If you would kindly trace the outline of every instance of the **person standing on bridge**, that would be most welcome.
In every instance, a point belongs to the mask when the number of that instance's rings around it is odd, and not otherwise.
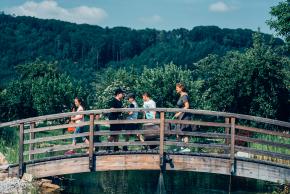
[[[113,99],[109,102],[109,107],[112,109],[117,108],[121,108],[123,107],[122,102],[123,97],[124,99],[124,91],[120,88],[115,91]],[[109,115],[109,120],[121,120],[122,118],[122,113],[120,112],[111,112]],[[110,127],[110,131],[121,131],[123,127],[123,125],[121,124],[111,124]],[[118,142],[119,138],[119,136],[117,135],[110,135],[108,139],[109,142]],[[116,145],[114,148],[114,151],[118,151],[119,149]]]
[[[150,95],[148,92],[144,92],[142,96],[144,102],[143,107],[144,108],[149,109],[156,108],[156,104],[154,100],[152,100]],[[144,142],[146,140],[152,141],[156,141],[157,139],[156,135],[150,135],[146,134],[148,135],[139,135],[139,137],[140,141]],[[144,118],[147,119],[155,119],[156,117],[156,111],[144,111]],[[159,126],[156,125],[151,123],[148,123],[143,125],[143,130],[150,129],[157,129]],[[148,145],[150,146],[145,146],[146,149],[154,149],[158,147],[155,145]]]
[[[77,97],[75,97],[74,102],[75,106],[77,107],[77,111],[75,112],[79,112],[84,111],[84,110],[81,99]],[[76,115],[71,117],[71,121],[72,121],[78,124],[79,123],[84,122],[84,115],[80,114]],[[83,126],[79,126],[75,128],[74,135],[80,133],[84,132],[83,131]],[[89,144],[89,140],[85,137],[82,137],[82,140],[87,144]],[[76,137],[73,137],[73,140],[72,145],[75,146],[77,142]],[[73,154],[76,153],[72,150],[70,150],[65,153],[66,154]]]
[[[176,86],[176,93],[180,95],[178,100],[177,103],[177,107],[180,108],[185,109],[189,109],[190,106],[188,93],[186,91],[185,85],[181,83],[177,83]],[[173,118],[181,120],[191,120],[191,115],[190,113],[182,112],[177,112],[173,117]],[[188,124],[180,124],[178,128],[181,131],[192,131],[192,126]],[[189,141],[189,137],[187,136],[178,136],[181,137],[183,142],[186,143],[190,142]],[[190,149],[188,148],[181,147],[181,152],[190,152]]]
[[[144,92],[142,96],[144,102],[143,107],[144,108],[156,108],[156,104],[155,101],[152,100],[150,94],[148,92]],[[156,115],[156,112],[154,111],[145,111],[144,117],[147,119],[155,119]]]
[[[129,108],[138,108],[138,105],[136,101],[136,97],[134,93],[129,93],[127,97],[129,103],[130,103],[128,107]],[[138,118],[138,112],[134,111],[130,111],[132,112],[129,112],[127,117],[125,118],[128,120],[137,120]],[[124,128],[127,130],[137,130],[138,128],[138,124],[135,124],[131,123],[133,124],[128,124],[124,125]],[[125,135],[125,141],[128,142],[130,138],[133,135]],[[128,146],[124,146],[123,149],[123,151],[128,151]]]

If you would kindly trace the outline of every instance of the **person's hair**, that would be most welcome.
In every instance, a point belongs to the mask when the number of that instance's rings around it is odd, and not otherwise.
[[[144,92],[142,95],[142,96],[146,96],[150,98],[151,96],[148,92]]]
[[[82,100],[78,97],[73,98],[76,100],[82,105]]]
[[[134,93],[129,93],[127,97],[129,100],[129,98],[133,98],[135,100],[136,97]]]
[[[181,89],[182,92],[186,92],[187,91],[184,84],[182,83],[178,83],[177,82],[176,87],[182,88]]]
[[[122,89],[118,88],[117,90],[116,88],[114,95],[117,96],[119,94],[124,93],[124,91]]]

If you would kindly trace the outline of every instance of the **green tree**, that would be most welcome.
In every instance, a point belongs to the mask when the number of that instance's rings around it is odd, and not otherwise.
[[[97,88],[95,102],[97,108],[108,108],[107,105],[109,101],[113,96],[114,90],[118,88],[122,88],[127,92],[134,92],[137,96],[137,100],[141,106],[142,102],[141,96],[145,91],[151,94],[153,99],[156,101],[158,107],[175,107],[178,97],[175,91],[175,84],[179,82],[183,82],[185,84],[190,96],[191,100],[191,106],[195,108],[203,106],[203,102],[201,101],[202,95],[200,92],[204,84],[203,80],[194,80],[193,75],[191,70],[187,70],[177,66],[173,64],[166,65],[150,69],[145,67],[142,72],[137,72],[133,67],[125,69],[121,68],[117,70],[110,68],[103,72],[98,75],[96,87]]]
[[[271,9],[270,13],[273,17],[268,21],[267,22],[269,26],[277,31],[278,35],[279,35],[283,36],[288,44],[289,46],[290,42],[290,0],[286,0],[281,2],[276,6],[273,6]]]
[[[1,91],[1,118],[4,120],[11,120],[35,116],[69,111],[72,105],[74,96],[77,96],[85,98],[87,94],[87,91],[83,89],[80,83],[73,81],[68,75],[59,73],[57,69],[57,64],[49,63],[38,60],[32,63],[17,66],[18,79],[9,83],[5,89]]]
[[[256,33],[253,37],[253,48],[248,49],[245,53],[235,52],[230,52],[222,57],[215,55],[211,55],[196,64],[197,74],[205,81],[204,94],[207,94],[209,103],[211,105],[211,109],[215,110],[233,112],[267,117],[285,120],[289,120],[289,92],[287,89],[285,81],[287,77],[285,69],[289,63],[289,58],[283,56],[278,53],[263,41],[262,35],[260,33]]]

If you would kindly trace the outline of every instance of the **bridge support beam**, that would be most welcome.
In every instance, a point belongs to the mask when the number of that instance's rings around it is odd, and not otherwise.
[[[90,119],[89,136],[89,167],[90,171],[93,171],[95,168],[94,151],[94,114],[90,114]]]
[[[24,148],[24,123],[21,123],[19,126],[19,164],[18,173],[18,177],[21,178],[24,172],[24,154],[23,156]]]
[[[230,154],[230,171],[229,171],[231,175],[235,175],[236,171],[235,158],[235,119],[233,116],[230,120],[231,124],[231,137]]]
[[[159,160],[160,166],[160,170],[164,169],[164,159],[165,161],[164,154],[164,137],[165,121],[165,114],[164,112],[160,112],[160,141],[159,150],[159,154],[160,162]],[[166,163],[165,164],[166,166]]]

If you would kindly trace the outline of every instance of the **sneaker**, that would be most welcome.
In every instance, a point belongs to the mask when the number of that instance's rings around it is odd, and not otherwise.
[[[179,152],[183,153],[187,152],[191,152],[192,151],[188,148],[185,148],[181,147],[181,150]]]

